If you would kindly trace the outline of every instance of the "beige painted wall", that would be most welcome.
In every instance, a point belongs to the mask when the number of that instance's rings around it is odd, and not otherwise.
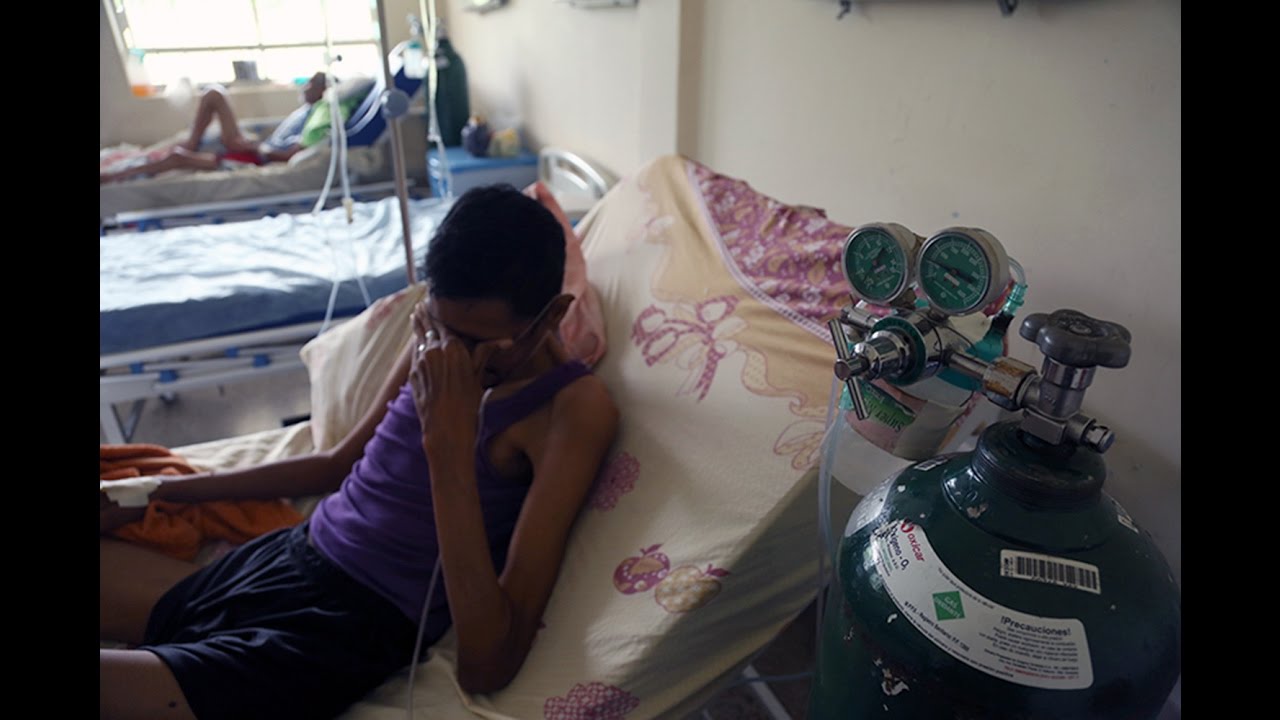
[[[670,10],[680,3],[643,2],[636,8],[586,11],[548,0],[512,0],[508,7],[484,14],[464,11],[462,0],[438,0],[452,42],[467,66],[472,112],[484,113],[497,127],[518,124],[525,129],[527,143],[533,148],[562,144],[620,174],[634,170],[653,154],[643,152],[641,138],[655,133],[641,113],[641,91],[648,91],[657,103],[666,103],[665,85],[651,77],[649,87],[642,90],[642,66],[659,62],[667,73],[673,73],[677,45]],[[667,110],[674,121],[674,107]],[[655,26],[645,35],[646,25]]]

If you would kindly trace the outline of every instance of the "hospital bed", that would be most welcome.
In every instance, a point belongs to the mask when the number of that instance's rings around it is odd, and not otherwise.
[[[289,162],[205,172],[169,172],[154,177],[100,185],[100,220],[104,230],[126,226],[148,229],[184,224],[180,218],[191,217],[206,222],[225,216],[240,218],[247,212],[255,212],[258,218],[270,213],[293,211],[296,203],[313,204],[320,194],[330,163],[329,143],[323,143],[298,153]],[[382,114],[380,99],[386,84],[379,75],[373,79],[365,97],[345,123],[348,145],[348,165],[352,184],[366,196],[379,191],[390,195],[393,166],[385,140],[387,123]],[[397,47],[391,54],[394,86],[412,98],[422,86],[424,80],[405,76]],[[261,124],[246,129],[266,138],[273,126]]]
[[[685,158],[665,156],[620,183],[578,223],[589,274],[604,309],[608,351],[596,369],[622,411],[622,428],[571,535],[561,572],[530,655],[510,687],[489,696],[468,696],[455,681],[453,632],[447,633],[416,671],[412,690],[417,717],[439,719],[634,720],[695,717],[707,701],[749,672],[752,658],[814,598],[816,586],[816,467],[831,387],[831,349],[820,321],[847,301],[836,258],[849,228],[828,220],[819,210],[785,205]],[[300,354],[312,387],[312,419],[290,427],[174,449],[197,468],[214,470],[290,457],[333,446],[364,414],[408,339],[409,311],[425,290],[416,284],[377,301],[357,318],[307,343]],[[346,711],[345,720],[397,720],[404,717],[409,675],[407,668]],[[642,556],[687,579],[677,593],[639,585],[628,570]],[[855,497],[834,494],[832,517],[845,518]],[[300,498],[297,507],[308,513],[317,498]]]
[[[489,696],[468,696],[456,683],[452,631],[434,647],[414,677],[415,708],[422,718],[609,719],[685,718],[739,678],[755,656],[816,597],[816,471],[830,393],[832,350],[822,321],[848,300],[836,257],[850,228],[830,221],[815,209],[787,206],[694,162],[674,156],[658,159],[615,186],[578,224],[589,275],[603,306],[608,349],[597,369],[622,412],[622,431],[575,526],[541,629],[522,671],[506,689]],[[300,425],[174,450],[198,467],[212,469],[281,458],[332,446],[362,415],[408,337],[408,310],[424,291],[418,284],[385,299],[363,316],[309,342],[302,352],[312,387],[312,419]],[[408,690],[407,668],[346,712],[347,720],[403,718]],[[629,570],[642,556],[684,582],[671,585]],[[846,518],[854,497],[837,494],[832,515]]]
[[[297,350],[320,330],[327,315],[340,322],[364,310],[369,302],[408,286],[399,211],[394,197],[375,202],[356,204],[351,225],[341,207],[316,214],[282,215],[244,222],[195,226],[100,238],[100,399],[102,424],[109,442],[124,442],[129,434],[116,416],[115,404],[172,394],[185,389],[234,382],[245,377],[301,369]],[[448,207],[441,199],[411,200],[409,207],[418,260],[424,251],[425,240]]]
[[[311,214],[285,214],[250,221],[177,227],[154,231],[100,237],[100,420],[107,443],[128,441],[145,400],[172,397],[183,390],[229,384],[269,374],[301,371],[298,349],[324,328],[326,314],[339,323],[364,310],[368,303],[408,286],[399,211],[394,198],[355,204],[353,223],[349,224],[341,207]],[[603,197],[613,180],[607,171],[566,150],[544,149],[540,179],[571,207]],[[441,199],[416,199],[408,203],[416,263],[422,259],[427,239],[449,205]],[[121,419],[117,406],[132,404],[126,418]]]

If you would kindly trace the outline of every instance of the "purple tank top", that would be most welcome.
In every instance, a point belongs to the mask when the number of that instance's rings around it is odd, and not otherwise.
[[[339,490],[321,502],[309,521],[311,544],[350,576],[391,601],[415,624],[419,621],[438,551],[427,461],[421,443],[421,427],[414,406],[409,382],[388,405],[387,413]],[[501,574],[512,534],[529,487],[527,481],[503,479],[492,468],[486,451],[490,440],[549,401],[561,389],[591,371],[576,359],[550,370],[511,395],[484,403],[475,451],[477,485],[495,572]],[[449,625],[446,596],[442,577],[433,596],[427,635],[436,638]]]

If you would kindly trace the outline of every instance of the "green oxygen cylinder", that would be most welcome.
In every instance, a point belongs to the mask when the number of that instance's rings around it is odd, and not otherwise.
[[[986,360],[959,351],[940,355],[937,364],[974,379],[987,397],[1007,409],[1022,411],[1021,419],[987,427],[973,452],[941,456],[909,465],[869,493],[851,515],[836,552],[836,576],[828,591],[808,716],[815,719],[1004,720],[1148,719],[1157,717],[1181,670],[1181,593],[1158,546],[1102,488],[1108,472],[1102,456],[1115,440],[1112,431],[1077,411],[1097,366],[1119,368],[1128,364],[1130,335],[1124,327],[1069,310],[1028,316],[1019,331],[1045,355],[1041,371],[1007,357]],[[867,367],[864,356],[842,354],[846,372],[856,375]],[[881,353],[905,343],[880,335]],[[901,366],[914,364],[906,354]]]
[[[437,67],[437,82],[436,107],[437,119],[443,143],[449,147],[460,146],[462,142],[461,131],[466,125],[471,115],[470,110],[466,69],[463,60],[454,48],[441,22],[439,28],[435,59]]]

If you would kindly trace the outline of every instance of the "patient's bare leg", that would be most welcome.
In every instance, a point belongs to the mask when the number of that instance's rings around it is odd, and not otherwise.
[[[199,568],[196,564],[182,561],[119,540],[100,538],[100,639],[137,644],[142,642],[147,622],[152,609],[160,597],[178,582]]]
[[[229,152],[249,152],[256,151],[256,144],[248,140],[241,134],[237,120],[224,93],[217,89],[210,89],[202,95],[189,138],[180,147],[192,152],[197,151],[206,130],[215,117],[219,122],[222,142]]]
[[[179,685],[166,664],[157,656],[147,650],[100,650],[100,718],[114,720],[134,718],[153,719],[194,720],[195,716],[188,705]]]
[[[176,169],[186,169],[202,171],[211,171],[219,168],[219,162],[216,154],[209,152],[191,152],[180,146],[176,146],[161,159],[145,163],[112,173],[100,173],[100,183],[105,183],[119,181],[146,174],[155,174]]]

